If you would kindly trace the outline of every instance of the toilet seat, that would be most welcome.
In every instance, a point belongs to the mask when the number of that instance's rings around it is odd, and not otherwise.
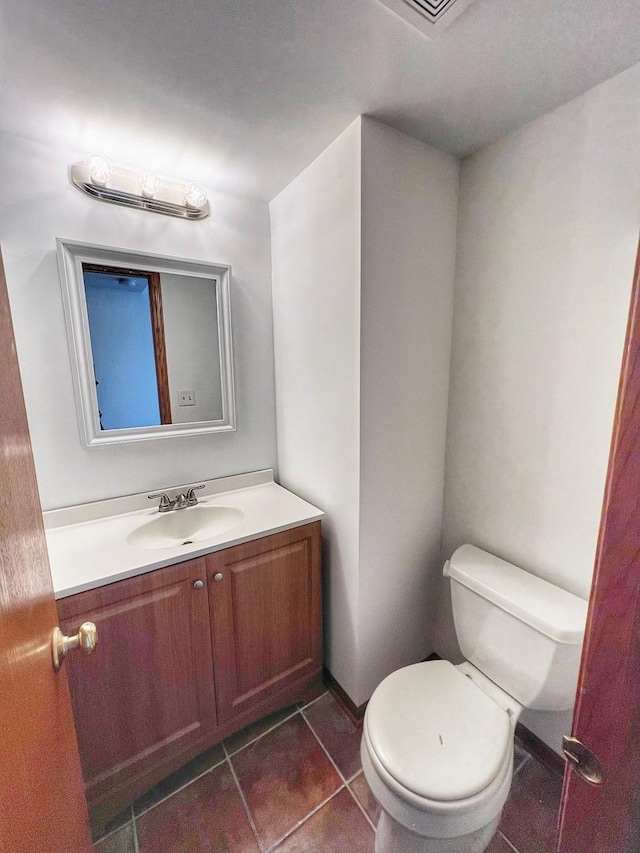
[[[365,777],[376,800],[385,812],[397,822],[418,834],[435,838],[456,838],[479,829],[492,821],[501,811],[511,788],[513,754],[511,750],[507,755],[503,766],[494,780],[482,791],[468,799],[445,802],[420,798],[398,785],[380,764],[372,750],[365,730],[361,745],[361,758]]]
[[[417,804],[420,800],[439,801],[443,803],[468,799],[486,789],[499,774],[513,745],[512,717],[466,675],[447,661],[434,661],[405,667],[391,674],[379,685],[369,703],[365,720],[365,738],[374,764],[378,764],[397,794]]]

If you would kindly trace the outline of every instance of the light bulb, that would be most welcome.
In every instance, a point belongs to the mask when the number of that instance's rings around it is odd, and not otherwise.
[[[89,173],[92,183],[102,187],[106,186],[110,178],[112,169],[109,160],[102,155],[95,154],[90,157],[88,163]]]
[[[140,182],[140,186],[142,194],[145,198],[154,198],[160,187],[160,178],[156,173],[148,171],[143,173]]]
[[[189,183],[185,189],[185,201],[188,206],[197,209],[201,209],[207,204],[207,195],[203,188],[198,183]]]

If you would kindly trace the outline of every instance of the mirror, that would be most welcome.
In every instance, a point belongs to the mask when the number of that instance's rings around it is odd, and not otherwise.
[[[230,269],[227,265],[191,261],[60,240],[57,244],[76,395],[82,431],[88,445],[141,440],[196,433],[235,430],[229,293]]]

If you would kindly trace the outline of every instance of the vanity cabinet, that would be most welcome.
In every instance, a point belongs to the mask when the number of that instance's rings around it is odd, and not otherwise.
[[[312,523],[58,600],[61,626],[65,634],[75,634],[83,621],[94,621],[98,630],[98,647],[90,657],[71,655],[64,662],[69,676],[74,716],[88,800],[96,826],[100,826],[172,771],[225,737],[262,716],[301,699],[304,688],[322,674],[320,522]]]
[[[227,722],[316,670],[321,662],[321,594],[319,528],[317,523],[220,551],[207,557],[207,568],[216,687],[218,722]]]
[[[153,767],[169,755],[185,751],[215,729],[215,697],[206,585],[206,560],[200,558],[59,600],[58,606],[62,630],[67,634],[76,633],[81,622],[92,621],[98,628],[98,646],[90,657],[71,655],[65,660],[70,683],[73,711],[88,801],[99,800],[121,784]]]

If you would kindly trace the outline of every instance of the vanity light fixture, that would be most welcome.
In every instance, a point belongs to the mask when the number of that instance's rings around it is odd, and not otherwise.
[[[185,202],[190,208],[197,209],[202,209],[207,202],[207,197],[205,192],[199,184],[192,182],[185,189]]]
[[[102,187],[106,186],[111,176],[111,165],[108,159],[102,155],[96,154],[90,157],[88,165],[89,169],[89,174],[92,182],[96,185]]]
[[[161,183],[159,176],[156,173],[147,171],[142,174],[140,181],[140,188],[143,196],[147,199],[154,198],[160,189]]]
[[[210,215],[210,208],[206,192],[199,184],[178,182],[173,180],[161,179],[156,173],[149,171],[140,172],[122,167],[113,166],[104,155],[94,154],[85,161],[72,164],[70,168],[70,175],[72,183],[83,192],[98,200],[191,220],[200,220]]]

